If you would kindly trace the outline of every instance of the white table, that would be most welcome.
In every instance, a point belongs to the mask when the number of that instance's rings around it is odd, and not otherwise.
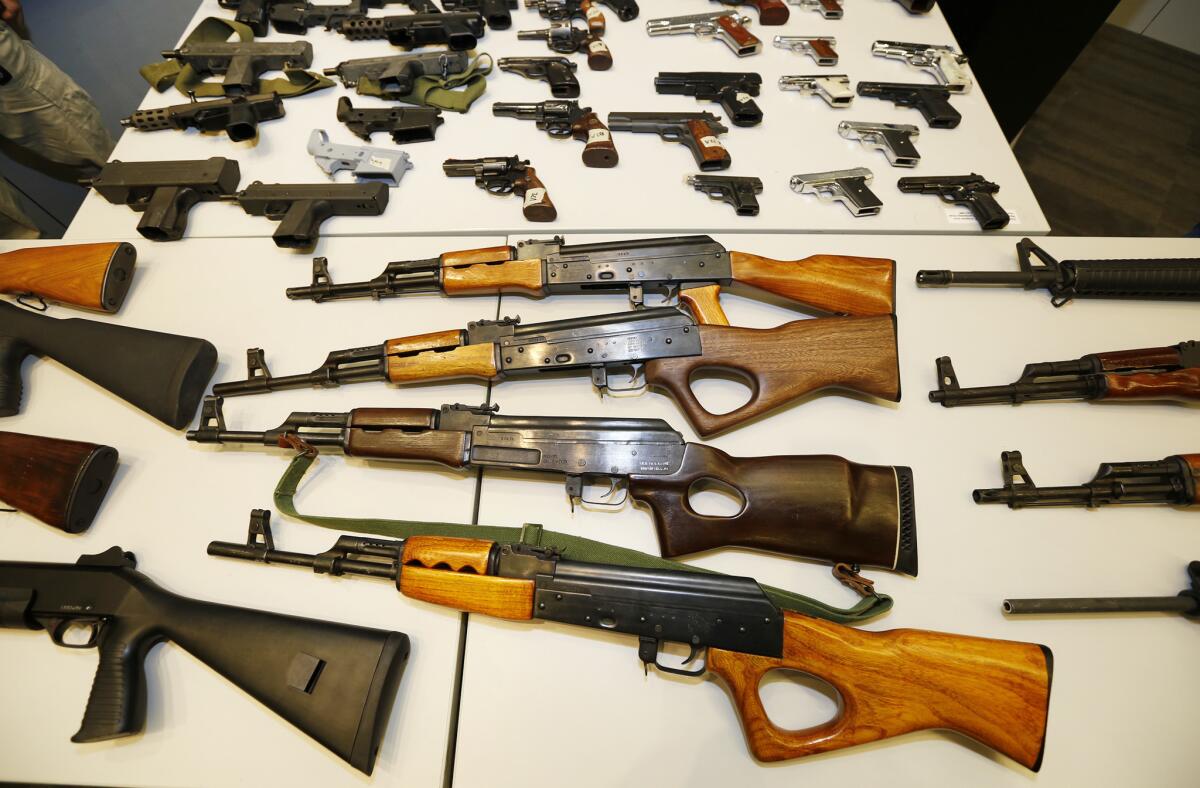
[[[639,19],[623,24],[609,11],[607,40],[616,61],[610,72],[591,72],[580,59],[581,102],[596,109],[603,120],[612,111],[706,111],[725,116],[719,104],[654,93],[653,78],[657,72],[703,70],[756,71],[762,75],[763,125],[735,128],[721,138],[734,160],[728,174],[760,176],[764,183],[759,217],[739,217],[724,203],[711,201],[682,182],[697,169],[687,149],[646,134],[614,133],[622,161],[614,170],[589,170],[580,162],[581,142],[554,140],[528,122],[490,116],[493,101],[537,102],[550,98],[548,85],[496,70],[489,79],[487,92],[467,115],[448,113],[435,141],[404,146],[415,162],[382,217],[336,217],[322,226],[325,235],[373,235],[550,231],[932,233],[980,233],[976,221],[936,197],[899,194],[894,182],[901,176],[982,174],[1000,185],[999,202],[1015,216],[1003,233],[1023,235],[1045,234],[1049,227],[978,85],[970,93],[951,98],[964,120],[955,130],[929,129],[917,111],[858,96],[849,109],[835,110],[816,97],[778,91],[777,79],[784,74],[845,73],[857,81],[932,82],[932,76],[869,52],[874,39],[952,44],[954,38],[939,11],[913,16],[895,2],[853,0],[839,22],[795,8],[787,25],[762,27],[750,8],[751,30],[765,42],[763,54],[739,59],[724,44],[687,35],[650,38],[645,31],[646,19],[718,9],[718,5],[686,0],[646,1]],[[334,118],[338,97],[349,94],[355,107],[395,106],[342,88],[337,87],[286,101],[287,117],[262,124],[259,142],[231,143],[224,134],[126,131],[112,157],[123,161],[237,158],[243,182],[321,183],[326,177],[305,151],[311,129],[326,129],[335,143],[364,144]],[[557,222],[540,226],[523,221],[518,199],[491,197],[467,179],[448,179],[440,170],[443,159],[516,155],[532,160],[559,210]],[[844,207],[792,192],[787,184],[792,174],[868,166],[876,177],[871,187],[885,204],[879,216],[855,218]],[[892,168],[882,154],[837,136],[837,123],[843,119],[915,124],[923,162],[915,169]],[[278,223],[244,214],[237,206],[203,203],[191,210],[189,237],[268,236]],[[68,231],[67,238],[107,237],[117,228],[132,235],[139,217],[90,193]],[[313,28],[306,37],[315,47],[314,71],[349,59],[401,53],[386,41],[351,42],[333,32]],[[546,27],[547,21],[525,8],[513,12],[513,29],[487,32],[479,49],[497,57],[554,54],[540,41],[516,41],[516,30]],[[810,58],[771,46],[775,34],[835,36],[841,64],[821,69]],[[172,89],[161,95],[150,90],[140,108],[163,107],[186,100]],[[204,0],[187,32],[206,16],[231,17],[212,0]],[[374,146],[393,146],[387,134],[375,134]],[[272,31],[266,40],[293,40]]]
[[[1008,382],[1026,362],[1076,357],[1089,352],[1171,344],[1197,336],[1194,305],[1079,301],[1056,311],[1043,293],[1014,290],[917,291],[911,277],[917,268],[1014,269],[1012,238],[716,236],[730,248],[789,259],[819,252],[890,256],[900,262],[899,325],[904,402],[890,407],[836,396],[821,396],[711,441],[730,454],[836,453],[858,462],[912,466],[916,480],[920,580],[869,572],[897,607],[869,630],[912,627],[1045,643],[1054,650],[1056,670],[1044,767],[1037,781],[1048,786],[1191,785],[1188,735],[1197,723],[1194,623],[1168,616],[1003,620],[998,605],[1005,596],[1171,595],[1185,585],[1183,566],[1200,552],[1195,514],[1162,507],[1012,511],[972,504],[970,489],[999,485],[999,451],[1020,448],[1035,480],[1044,485],[1082,483],[1103,460],[1149,460],[1198,449],[1194,407],[1054,403],[943,409],[926,401],[936,355],[952,355],[964,386]],[[511,624],[471,616],[466,644],[454,785],[606,786],[631,782],[761,785],[863,783],[886,773],[890,785],[1028,785],[1028,772],[951,734],[925,733],[792,763],[760,765],[748,753],[728,696],[716,682],[641,674],[633,640],[549,624]],[[137,553],[140,568],[170,590],[204,599],[404,631],[413,638],[413,653],[371,784],[440,785],[450,724],[460,616],[403,598],[385,581],[312,577],[306,571],[247,565],[205,556],[209,540],[243,540],[249,508],[266,506],[286,459],[270,449],[203,449],[64,369],[44,360],[27,364],[25,411],[0,428],[111,444],[121,451],[121,470],[92,530],[72,538],[21,515],[7,515],[3,560],[71,561],[118,544]],[[156,785],[368,784],[360,775],[172,644],[153,650],[148,661],[150,705],[146,734],[122,741],[72,745],[94,670],[95,653],[58,650],[43,633],[4,630],[0,639],[0,780]],[[312,370],[328,352],[506,313],[535,320],[624,309],[619,296],[543,301],[417,297],[377,302],[288,303],[281,290],[308,280],[307,262],[260,239],[193,240],[170,248],[138,240],[139,272],[118,322],[208,338],[220,349],[217,381],[241,378],[246,346],[262,346],[276,374]],[[332,454],[301,492],[299,508],[311,512],[470,521],[476,483],[470,475],[349,460]],[[479,522],[506,526],[529,522],[651,552],[657,548],[649,515],[640,509],[569,512],[560,480],[487,473],[481,485]],[[280,423],[290,411],[481,402],[487,390],[473,383],[396,389],[375,383],[227,400],[230,429],[264,429]],[[491,394],[504,413],[661,417],[694,439],[679,411],[660,395],[598,401],[584,377],[500,383]],[[327,238],[320,244],[340,280],[372,277],[388,261],[504,242],[485,238]],[[821,565],[727,549],[691,560],[844,605],[854,600]],[[1060,258],[1200,255],[1196,240],[1052,239],[1044,246]],[[832,702],[788,681],[764,685],[769,713],[782,725],[801,727],[832,715]],[[331,546],[337,534],[276,517],[279,548],[317,553]],[[767,327],[795,313],[731,297],[726,306],[734,323]],[[55,318],[80,315],[56,307]]]

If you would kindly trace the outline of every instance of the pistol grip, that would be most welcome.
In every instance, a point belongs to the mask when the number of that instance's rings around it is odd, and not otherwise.
[[[757,125],[763,121],[763,114],[761,109],[750,95],[733,87],[729,87],[721,91],[718,95],[718,99],[730,122],[734,125],[740,127],[749,127]]]
[[[172,241],[181,239],[186,229],[189,210],[200,200],[200,192],[190,187],[169,187],[165,186],[155,189],[145,208],[142,218],[136,228],[142,236],[153,241]]]
[[[99,662],[80,729],[71,739],[75,743],[97,742],[131,735],[140,731],[144,726],[146,711],[146,680],[143,662],[148,651],[159,639],[148,632],[123,623],[122,618],[116,617],[111,622],[102,624],[98,642]]]
[[[20,339],[9,337],[0,337],[0,417],[14,416],[20,412],[23,389],[21,375],[21,369],[24,359],[33,352],[32,348]]]
[[[991,194],[985,193],[977,193],[968,199],[967,203],[983,230],[996,230],[1006,227],[1010,219],[1009,214],[999,204]]]
[[[727,150],[720,142],[716,134],[708,124],[702,120],[688,120],[687,135],[679,138],[691,151],[701,171],[727,170],[731,164],[731,158]]]
[[[516,193],[524,199],[522,209],[524,217],[529,221],[546,222],[554,221],[557,217],[557,210],[550,198],[547,189],[537,176],[535,169],[531,167],[526,167],[525,174]]]
[[[619,161],[619,156],[613,143],[610,131],[597,116],[595,112],[589,112],[580,118],[572,127],[572,135],[577,140],[586,142],[582,155],[582,160],[585,166],[595,168],[610,168],[616,166]]]
[[[320,225],[333,215],[332,205],[326,200],[298,200],[291,203],[283,214],[280,224],[273,236],[276,245],[284,248],[301,249],[311,249],[317,241]]]

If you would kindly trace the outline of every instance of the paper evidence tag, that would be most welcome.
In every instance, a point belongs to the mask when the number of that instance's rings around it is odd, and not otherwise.
[[[544,201],[546,194],[546,188],[534,188],[526,191],[523,207],[539,204]]]

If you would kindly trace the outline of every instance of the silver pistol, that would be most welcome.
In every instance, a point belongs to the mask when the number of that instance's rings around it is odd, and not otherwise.
[[[787,0],[790,4],[799,6],[799,8],[820,12],[825,19],[841,19],[843,16],[843,11],[842,0]]]
[[[794,91],[808,95],[813,94],[818,95],[828,104],[833,107],[844,108],[849,106],[855,95],[851,89],[848,75],[839,74],[829,75],[786,75],[779,78],[778,85],[779,89],[787,91]]]
[[[809,55],[819,66],[835,66],[838,62],[838,55],[835,48],[837,43],[835,37],[819,36],[777,36],[773,40],[775,47]]]
[[[790,180],[790,186],[796,193],[816,195],[820,200],[841,202],[856,217],[874,215],[880,212],[882,203],[867,185],[874,177],[869,169],[860,167],[851,169],[793,175]]]
[[[915,167],[920,160],[920,155],[912,141],[919,136],[919,129],[915,125],[848,121],[841,121],[838,126],[838,132],[843,138],[860,141],[863,146],[883,152],[892,166],[903,167]]]
[[[911,66],[925,71],[933,75],[937,82],[955,92],[964,93],[969,91],[973,83],[966,66],[968,58],[949,45],[936,45],[878,40],[872,44],[872,53],[878,56],[905,61]]]
[[[750,56],[761,52],[762,42],[745,27],[750,22],[750,18],[731,10],[713,12],[691,15],[661,18],[649,20],[646,25],[647,33],[651,36],[671,35],[688,33],[701,37],[712,37],[723,42],[740,57]]]

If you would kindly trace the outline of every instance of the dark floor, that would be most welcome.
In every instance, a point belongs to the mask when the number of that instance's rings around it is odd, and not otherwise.
[[[1081,236],[1183,236],[1200,222],[1200,56],[1111,25],[1104,25],[1028,122],[1013,149],[1055,234]]]

